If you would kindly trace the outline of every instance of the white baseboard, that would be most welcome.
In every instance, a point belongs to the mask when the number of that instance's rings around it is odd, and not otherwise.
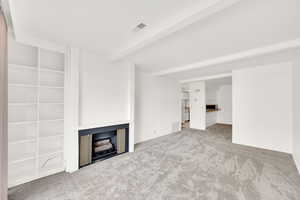
[[[272,146],[264,145],[255,143],[255,144],[238,140],[234,137],[232,139],[232,143],[235,144],[251,147],[262,149],[278,152],[286,153],[288,154],[292,154],[291,150],[283,149],[277,149]]]
[[[293,155],[293,158],[295,163],[298,170],[299,175],[300,173],[300,159],[297,159],[295,155]]]
[[[121,124],[126,124],[132,122],[129,120],[125,120],[121,121],[107,122],[100,122],[96,124],[90,124],[84,125],[80,125],[78,129],[80,130],[89,129],[101,127],[110,126]]]
[[[232,125],[232,122],[226,122],[218,121],[217,124],[223,124],[228,125]]]

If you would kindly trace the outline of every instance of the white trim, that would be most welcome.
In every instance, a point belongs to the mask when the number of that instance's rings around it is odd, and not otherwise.
[[[25,33],[19,33],[19,31],[16,35],[16,41],[18,42],[32,46],[37,46],[41,49],[51,50],[56,52],[63,53],[65,54],[67,50],[67,47],[63,45],[58,44],[50,41],[34,37],[31,36]]]
[[[217,124],[232,125],[232,121],[231,123],[219,121],[217,121]]]
[[[64,156],[66,172],[73,172],[78,170],[79,156],[78,130],[79,112],[79,66],[80,62],[79,58],[80,54],[80,50],[77,48],[73,48],[69,47],[66,54],[65,65],[65,84],[64,97],[65,95],[64,104],[64,148]]]
[[[134,64],[130,64],[129,69],[129,92],[128,90],[129,94],[128,97],[129,97],[128,101],[129,101],[129,121],[130,119],[129,128],[129,152],[134,152],[134,145],[135,137],[134,139],[135,133],[135,66]]]
[[[16,164],[22,162],[24,162],[30,160],[36,160],[36,156],[30,156],[32,157],[29,157],[25,158],[27,157],[24,158],[11,161],[8,162],[8,165],[11,165]]]
[[[293,155],[293,157],[297,170],[298,168],[298,172],[300,175],[300,160],[297,159],[295,155]]]
[[[1,48],[7,48],[7,31],[5,25],[5,20],[0,7],[0,27],[1,43],[0,48],[1,46],[0,56],[1,60],[0,61],[0,200],[7,200],[7,188],[8,172],[7,174],[8,166],[8,123],[7,125],[8,119],[8,108],[7,104],[8,96],[8,73],[7,58],[5,58],[5,49]]]
[[[41,80],[40,66],[41,62],[41,50],[39,47],[37,50],[37,59],[38,57],[37,64],[37,89],[36,104],[36,108],[38,112],[37,113],[37,121],[40,121],[40,102],[39,104],[40,98],[40,92],[41,90],[40,86]],[[37,179],[40,175],[39,169],[40,163],[39,157],[40,153],[40,138],[39,140],[40,132],[40,127],[39,122],[36,127],[36,152],[35,156],[36,172],[36,177]]]
[[[112,61],[116,61],[121,59],[147,46],[152,44],[157,41],[183,29],[192,24],[198,21],[206,19],[206,18],[215,14],[241,1],[242,0],[225,0],[227,1],[219,0],[215,0],[210,4],[205,7],[201,6],[196,11],[192,12],[188,12],[174,20],[173,22],[169,22],[158,28],[151,30],[138,40],[130,44],[125,48],[122,49],[118,52],[112,56]]]
[[[125,120],[123,121],[104,122],[101,122],[96,124],[84,125],[79,126],[78,130],[82,130],[96,128],[108,126],[118,125],[120,124],[124,124],[131,123],[131,120]]]
[[[227,77],[231,77],[232,75],[232,73],[224,73],[226,74],[221,74],[209,76],[202,77],[190,79],[186,79],[186,80],[179,81],[181,84],[193,82],[208,80],[222,78]]]
[[[11,188],[16,186],[19,185],[26,183],[31,181],[36,180],[36,176],[30,176],[30,177],[22,179],[19,179],[15,181],[12,181],[12,182],[8,184],[8,188]]]
[[[221,64],[225,63],[239,60],[267,54],[281,51],[289,49],[298,48],[300,47],[300,38],[283,42],[271,45],[253,49],[248,50],[237,53],[224,56],[206,60],[194,63],[187,65],[177,67],[152,73],[152,75],[157,76],[167,75],[169,74],[181,72],[191,70],[202,68],[214,65]]]
[[[9,62],[8,67],[11,68],[19,68],[31,70],[37,71],[38,69],[38,67],[36,66],[31,66],[16,64],[10,64]]]

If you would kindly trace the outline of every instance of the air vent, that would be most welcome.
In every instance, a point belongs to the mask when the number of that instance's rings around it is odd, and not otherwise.
[[[137,25],[133,30],[135,32],[139,31],[145,28],[147,25],[143,23],[141,23]]]

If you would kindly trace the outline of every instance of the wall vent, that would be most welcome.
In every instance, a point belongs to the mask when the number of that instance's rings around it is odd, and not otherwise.
[[[137,25],[133,30],[135,32],[139,31],[145,28],[147,25],[143,23],[141,23]]]

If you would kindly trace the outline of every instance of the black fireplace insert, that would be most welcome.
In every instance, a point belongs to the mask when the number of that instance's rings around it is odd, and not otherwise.
[[[129,124],[121,124],[119,125],[109,126],[90,129],[80,130],[79,133],[79,167],[83,167],[92,163],[106,159],[129,151]]]

